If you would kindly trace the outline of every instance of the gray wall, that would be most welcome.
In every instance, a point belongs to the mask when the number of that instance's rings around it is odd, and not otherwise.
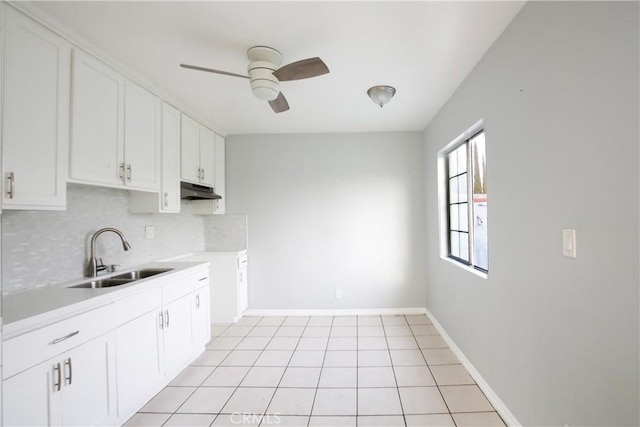
[[[191,215],[189,207],[184,201],[181,214],[130,214],[128,210],[128,191],[97,187],[68,184],[67,211],[18,211],[4,210],[0,218],[2,222],[2,293],[9,293],[44,285],[63,282],[84,276],[90,238],[93,232],[103,227],[114,227],[121,230],[134,248],[125,253],[117,236],[111,233],[101,235],[97,242],[97,253],[108,264],[119,264],[124,268],[168,257],[204,250],[203,217]],[[155,239],[146,241],[144,232],[147,225],[155,226]]]
[[[489,277],[486,281],[439,258],[437,238],[428,239],[426,262],[428,290],[427,307],[523,425],[639,425],[639,208],[639,66],[639,3],[529,2],[426,129],[427,236],[438,235],[436,152],[480,119],[484,119],[487,140],[489,193]],[[561,250],[561,228],[577,229],[577,259],[563,258]]]
[[[424,267],[424,221],[423,144],[420,132],[398,133],[267,135],[227,136],[226,157],[227,213],[247,214],[250,226],[249,267],[249,309],[337,309],[425,307]],[[335,289],[343,290],[343,300],[335,299]]]

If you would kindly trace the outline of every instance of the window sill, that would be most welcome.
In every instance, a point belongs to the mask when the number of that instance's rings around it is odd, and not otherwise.
[[[481,278],[486,279],[488,279],[488,273],[483,272],[476,269],[470,266],[465,265],[457,261],[446,256],[441,256],[440,259],[448,262]]]

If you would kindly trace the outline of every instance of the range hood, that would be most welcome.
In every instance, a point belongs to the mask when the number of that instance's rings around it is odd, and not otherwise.
[[[210,187],[194,184],[186,182],[181,182],[181,199],[192,200],[215,200],[222,199],[222,197],[214,192],[214,189]]]

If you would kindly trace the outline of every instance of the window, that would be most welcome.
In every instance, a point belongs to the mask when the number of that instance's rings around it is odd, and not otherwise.
[[[440,153],[445,161],[440,163],[445,168],[446,214],[446,238],[446,257],[485,273],[488,272],[487,207],[487,178],[485,136],[484,130],[476,126],[457,139]]]

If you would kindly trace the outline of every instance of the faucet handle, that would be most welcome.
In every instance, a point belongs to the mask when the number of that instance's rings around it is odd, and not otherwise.
[[[98,258],[98,261],[96,265],[96,272],[98,272],[103,271],[107,269],[107,266],[104,265],[102,258]]]
[[[116,272],[119,266],[121,265],[117,264],[113,264],[105,266],[106,271],[110,273],[112,272]]]

